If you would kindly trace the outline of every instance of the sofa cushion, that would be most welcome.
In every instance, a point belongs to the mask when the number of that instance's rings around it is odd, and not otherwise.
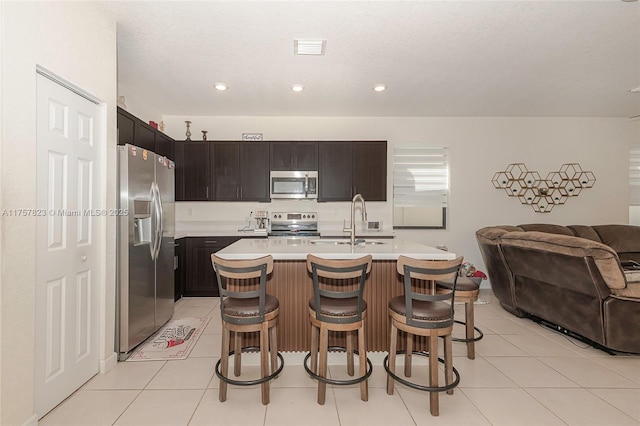
[[[575,236],[599,242],[602,242],[598,234],[592,226],[584,225],[569,225],[568,228],[572,230]]]
[[[546,233],[563,235],[574,236],[574,234],[570,229],[566,227],[561,225],[551,224],[522,224],[518,226],[526,231],[531,231],[546,232]]]
[[[525,232],[510,232],[502,236],[502,244],[548,251],[576,257],[591,257],[594,261],[607,285],[610,289],[622,289],[626,287],[626,282],[615,251],[604,244],[578,237],[546,233],[533,231]]]
[[[628,253],[636,253],[640,252],[640,226],[618,225],[598,225],[592,227],[598,234],[602,243],[610,247],[618,253],[622,260],[626,260],[627,257],[621,254]]]

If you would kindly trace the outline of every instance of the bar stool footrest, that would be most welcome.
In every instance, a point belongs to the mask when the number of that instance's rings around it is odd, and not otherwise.
[[[396,375],[395,373],[391,372],[388,365],[389,361],[389,355],[387,354],[383,361],[383,365],[388,375],[400,383],[417,390],[432,392],[443,392],[456,388],[460,381],[460,376],[456,368],[452,366],[452,370],[455,377],[454,381],[450,384],[436,387],[432,387],[423,385],[416,384]],[[427,352],[421,351],[412,351],[413,355],[423,356],[428,358],[431,355]],[[406,351],[397,351],[396,355],[406,354]],[[438,362],[444,364],[445,362],[442,358],[438,358]]]
[[[284,366],[284,359],[281,353],[277,351],[277,356],[279,360],[279,365],[278,369],[271,374],[265,377],[253,380],[239,380],[231,379],[225,376],[220,372],[220,368],[221,360],[218,360],[215,366],[215,372],[217,377],[224,382],[230,384],[238,386],[249,386],[261,384],[276,378],[282,371]],[[260,347],[256,346],[252,346],[248,347],[244,347],[241,352],[245,353],[248,352],[259,352]],[[230,356],[235,354],[235,350],[228,353]]]
[[[367,370],[365,375],[352,379],[348,380],[336,379],[331,379],[319,376],[319,375],[311,371],[311,370],[308,366],[308,361],[312,354],[309,352],[306,356],[304,360],[304,367],[307,373],[313,378],[322,382],[334,385],[352,385],[360,383],[365,380],[366,380],[371,376],[373,369],[372,363],[367,356]],[[346,348],[337,346],[333,346],[328,348],[329,351],[335,351],[346,352]],[[354,350],[354,353],[358,354],[358,351]]]
[[[482,330],[475,326],[474,325],[475,332],[476,330],[479,334],[478,335],[473,337],[474,338],[463,338],[451,337],[452,341],[469,343],[467,342],[476,342],[482,339],[483,338],[483,334]],[[458,320],[454,320],[454,322],[459,324],[466,325],[466,322]]]

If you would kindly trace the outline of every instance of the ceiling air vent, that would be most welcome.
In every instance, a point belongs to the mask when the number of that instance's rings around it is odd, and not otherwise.
[[[313,39],[294,39],[294,54],[299,55],[324,55],[325,51],[326,44],[326,40]]]

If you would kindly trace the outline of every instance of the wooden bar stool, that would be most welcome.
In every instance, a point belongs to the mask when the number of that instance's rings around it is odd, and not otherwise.
[[[351,260],[328,260],[307,254],[307,269],[312,274],[314,294],[309,301],[309,312],[312,330],[311,352],[305,357],[304,366],[309,375],[318,380],[318,404],[324,405],[327,383],[335,385],[348,385],[360,383],[361,397],[363,401],[368,401],[368,379],[372,371],[371,361],[367,358],[365,342],[365,322],[367,314],[367,305],[363,298],[363,293],[367,274],[371,271],[372,259],[371,255]],[[346,332],[347,372],[350,376],[354,376],[354,338],[357,333],[357,352],[359,356],[359,377],[349,380],[327,379],[328,338],[329,332]],[[311,367],[306,366],[309,358],[311,358]],[[332,350],[345,348],[331,347]]]
[[[459,374],[452,364],[452,351],[451,334],[454,322],[454,305],[453,301],[458,271],[463,259],[459,257],[449,261],[437,261],[421,260],[400,256],[397,261],[397,271],[403,277],[405,294],[391,298],[388,305],[388,310],[391,321],[391,330],[389,354],[384,358],[384,366],[387,373],[387,394],[393,394],[395,380],[414,389],[430,392],[430,411],[433,416],[439,416],[438,392],[447,391],[450,395],[459,382]],[[429,386],[421,385],[395,375],[396,363],[396,354],[405,353],[405,376],[410,378],[412,354],[429,357]],[[429,353],[413,351],[413,335],[428,337]],[[454,284],[451,292],[436,294],[435,289],[435,280],[450,278]],[[400,330],[407,333],[407,349],[402,352],[397,352],[397,338]],[[446,385],[438,386],[438,361],[444,364]],[[438,337],[444,337],[444,360],[437,358]]]
[[[266,293],[267,275],[273,271],[273,260],[272,255],[250,260],[225,260],[212,253],[211,258],[218,282],[223,331],[222,338],[221,359],[216,363],[215,371],[220,380],[219,399],[222,403],[226,399],[228,383],[240,386],[247,386],[261,384],[262,402],[265,405],[269,403],[269,382],[280,374],[284,365],[284,359],[277,349],[277,326],[279,311],[279,299]],[[261,378],[256,380],[236,380],[228,378],[228,362],[230,353],[234,355],[234,374],[239,377],[241,370],[241,352],[260,350]],[[240,333],[250,333],[259,332],[259,347],[242,347]],[[234,332],[234,350],[230,350],[230,332]],[[277,357],[281,365],[277,366]],[[271,356],[269,367],[269,352]]]
[[[455,301],[465,303],[465,321],[454,320],[454,322],[465,326],[465,338],[452,337],[452,341],[465,342],[467,346],[467,355],[469,359],[475,359],[475,342],[480,340],[484,337],[482,330],[475,326],[474,311],[474,302],[478,300],[479,290],[479,277],[477,283],[474,279],[467,277],[458,277],[455,286]],[[453,280],[436,280],[436,288],[438,292],[445,292],[452,291],[454,283]],[[479,334],[476,336],[476,331]]]

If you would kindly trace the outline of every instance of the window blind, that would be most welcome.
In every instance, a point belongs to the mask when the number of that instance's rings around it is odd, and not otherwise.
[[[629,206],[640,206],[640,147],[635,147],[630,150],[629,161]]]
[[[449,182],[449,171],[447,154],[448,150],[446,147],[414,147],[394,147],[394,170],[393,187],[394,207],[436,207],[447,208]]]

